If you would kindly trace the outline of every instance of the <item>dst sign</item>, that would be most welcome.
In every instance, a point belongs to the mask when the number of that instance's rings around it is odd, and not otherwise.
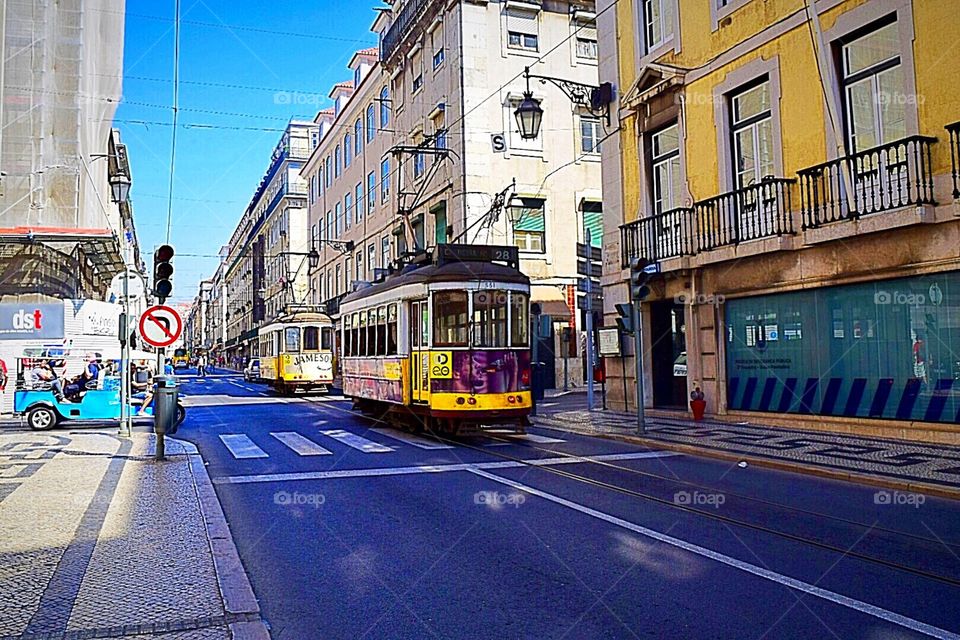
[[[64,308],[62,303],[45,304],[15,303],[2,303],[0,307],[0,340],[45,339],[55,338],[59,339],[64,337]]]

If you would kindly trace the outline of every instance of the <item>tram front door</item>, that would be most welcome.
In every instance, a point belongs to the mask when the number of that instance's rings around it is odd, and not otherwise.
[[[430,356],[429,351],[429,314],[427,300],[411,302],[410,326],[411,364],[410,374],[412,393],[412,402],[417,403],[429,403],[430,388],[429,373]]]

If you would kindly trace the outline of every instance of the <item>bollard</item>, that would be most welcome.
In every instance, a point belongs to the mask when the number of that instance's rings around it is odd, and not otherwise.
[[[168,434],[173,435],[177,429],[178,384],[174,376],[161,375],[153,377],[154,385],[154,430],[157,437],[157,442],[155,460],[164,460],[165,452],[164,436]]]

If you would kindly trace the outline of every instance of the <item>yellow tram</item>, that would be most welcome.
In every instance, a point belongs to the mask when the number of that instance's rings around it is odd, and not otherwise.
[[[529,327],[529,279],[518,270],[519,255],[516,247],[468,245],[439,245],[419,264],[411,264],[385,279],[350,294],[340,303],[343,391],[360,410],[382,415],[397,426],[458,434],[480,431],[487,427],[511,427],[522,433],[532,407]]]
[[[332,320],[325,314],[313,312],[299,312],[283,316],[259,331],[260,378],[275,388],[278,392],[288,394],[300,389],[308,391],[317,389],[327,390],[334,380],[335,360],[333,347],[334,327]]]

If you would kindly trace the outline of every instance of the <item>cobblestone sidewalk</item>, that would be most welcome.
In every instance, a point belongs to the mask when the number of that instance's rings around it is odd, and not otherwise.
[[[739,457],[795,469],[821,471],[825,475],[863,480],[873,479],[913,490],[936,489],[960,499],[960,448],[944,445],[927,444],[762,426],[709,421],[698,423],[682,419],[650,418],[646,419],[646,435],[636,439],[636,414],[607,411],[567,411],[536,417],[536,423],[540,426],[573,432],[634,440],[655,446],[726,457]]]
[[[269,638],[201,459],[191,444],[168,440],[168,461],[158,464],[151,459],[154,443],[152,434],[136,433],[129,439],[117,438],[115,429],[29,433],[0,434],[0,639],[151,638],[202,640]]]

